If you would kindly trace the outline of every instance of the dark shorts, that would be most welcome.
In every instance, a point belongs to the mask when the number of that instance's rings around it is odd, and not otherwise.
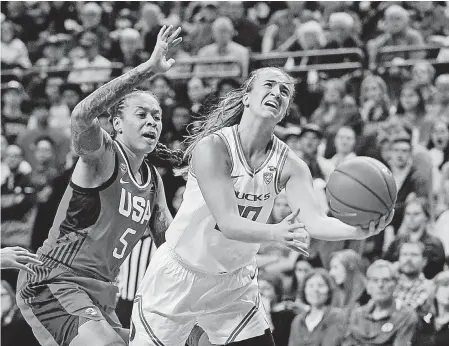
[[[91,298],[85,290],[75,283],[67,281],[52,278],[51,271],[53,270],[48,270],[44,280],[33,280],[33,275],[20,271],[17,286],[17,304],[21,311],[23,316],[32,329],[40,344],[44,346],[68,346],[78,333],[78,328],[83,324],[90,320],[106,320],[109,325],[113,328],[120,328],[121,326],[113,308],[101,306]]]

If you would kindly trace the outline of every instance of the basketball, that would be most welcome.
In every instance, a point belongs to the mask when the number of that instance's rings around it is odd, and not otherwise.
[[[358,226],[367,227],[371,221],[378,222],[382,216],[386,216],[391,212],[395,205],[397,194],[397,188],[392,174],[388,168],[378,160],[371,158],[362,156],[347,160],[339,165],[331,174],[326,187],[326,195],[331,214],[343,222],[353,226]]]

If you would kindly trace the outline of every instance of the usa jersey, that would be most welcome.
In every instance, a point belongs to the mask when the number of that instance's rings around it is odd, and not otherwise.
[[[114,141],[115,167],[113,174],[105,183],[96,188],[82,188],[71,181],[65,192],[57,212],[48,238],[38,252],[45,266],[52,268],[58,267],[67,268],[79,275],[109,282],[113,282],[118,274],[120,266],[126,258],[134,246],[144,234],[147,228],[157,196],[157,176],[156,170],[145,162],[142,166],[142,176],[143,184],[139,184],[131,171],[127,156],[119,142]]]
[[[199,271],[212,274],[222,274],[230,272],[254,263],[260,244],[242,242],[226,238],[220,230],[203,197],[194,173],[190,170],[181,206],[166,234],[166,242],[181,262]],[[236,200],[240,215],[251,220],[262,223],[267,222],[273,207],[275,198],[280,191],[280,175],[287,156],[288,149],[287,145],[274,136],[266,159],[256,171],[251,169],[245,158],[237,131],[237,125],[231,127],[227,127],[215,132],[225,143],[232,162],[232,166],[230,174],[233,182]]]

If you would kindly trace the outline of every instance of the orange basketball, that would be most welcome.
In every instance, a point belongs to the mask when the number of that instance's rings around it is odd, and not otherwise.
[[[330,210],[333,216],[350,225],[367,227],[371,221],[378,222],[382,216],[387,215],[391,212],[395,205],[397,194],[397,188],[391,172],[386,166],[379,161],[368,157],[357,157],[348,160],[339,165],[331,174],[326,187],[326,194]]]

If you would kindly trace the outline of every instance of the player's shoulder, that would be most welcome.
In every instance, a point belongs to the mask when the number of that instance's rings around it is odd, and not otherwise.
[[[226,144],[224,141],[222,136],[220,136],[218,132],[215,132],[210,134],[199,140],[194,149],[194,153],[202,154],[206,152],[211,151],[215,152],[218,154],[221,152],[226,152]]]

